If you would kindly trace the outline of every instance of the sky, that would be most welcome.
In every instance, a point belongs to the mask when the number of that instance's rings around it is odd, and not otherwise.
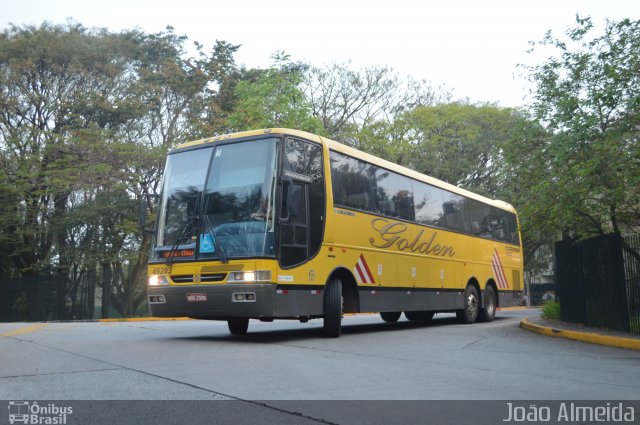
[[[147,32],[159,32],[171,24],[177,34],[183,34],[205,46],[207,52],[217,39],[243,45],[236,55],[236,63],[250,67],[268,67],[274,51],[283,50],[295,61],[304,61],[316,66],[348,62],[356,69],[372,66],[389,66],[400,75],[429,81],[435,86],[442,85],[453,91],[453,99],[467,99],[472,102],[490,102],[506,107],[523,106],[530,88],[518,64],[535,64],[545,60],[542,56],[527,53],[530,41],[540,41],[548,30],[558,36],[575,23],[576,14],[590,17],[602,28],[606,20],[640,19],[640,0],[634,0],[372,0],[365,1],[333,0],[312,1],[298,0],[180,0],[176,1],[150,0],[0,0],[0,26],[3,30],[10,25],[39,24],[45,21],[63,24],[70,18],[88,27],[105,27],[112,31],[137,28]]]

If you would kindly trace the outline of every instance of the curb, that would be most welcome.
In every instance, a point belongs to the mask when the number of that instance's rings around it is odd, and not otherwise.
[[[640,339],[610,336],[589,332],[584,332],[565,330],[547,327],[531,323],[526,318],[521,320],[520,327],[527,330],[543,335],[568,339],[595,344],[635,350],[640,350]]]
[[[496,310],[499,311],[511,311],[526,310],[535,309],[539,309],[542,307],[536,306],[514,306],[510,307],[497,307]]]

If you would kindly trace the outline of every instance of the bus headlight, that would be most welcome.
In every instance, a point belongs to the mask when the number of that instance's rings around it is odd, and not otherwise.
[[[232,272],[228,274],[227,282],[231,282],[238,283],[244,282],[248,283],[255,282],[271,282],[271,271],[267,270],[260,270],[258,271],[248,271]]]
[[[150,275],[148,278],[148,286],[162,286],[169,285],[169,281],[166,275]]]

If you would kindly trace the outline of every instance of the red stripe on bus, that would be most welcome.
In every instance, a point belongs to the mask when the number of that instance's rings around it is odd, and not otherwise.
[[[497,250],[494,250],[492,261],[493,270],[495,275],[498,282],[498,286],[502,289],[508,289],[508,284]]]
[[[365,259],[363,255],[361,253],[360,259],[368,275],[370,282],[371,283],[375,283],[375,281],[371,272]]]
[[[369,283],[366,278],[362,269],[359,261],[358,261],[355,266],[357,276],[358,276],[362,283]]]

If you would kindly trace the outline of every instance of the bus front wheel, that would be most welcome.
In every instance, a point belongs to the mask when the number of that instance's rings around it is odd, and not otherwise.
[[[456,316],[459,323],[466,324],[471,324],[475,322],[478,315],[479,309],[479,299],[477,289],[472,285],[468,285],[464,293],[464,309],[456,311]]]
[[[343,310],[342,283],[339,278],[333,278],[328,284],[324,292],[324,315],[323,332],[326,337],[333,338],[339,337],[341,333],[341,325]]]
[[[228,319],[228,327],[231,334],[236,335],[242,335],[246,334],[248,329],[249,319],[247,318],[241,318],[237,319]]]

